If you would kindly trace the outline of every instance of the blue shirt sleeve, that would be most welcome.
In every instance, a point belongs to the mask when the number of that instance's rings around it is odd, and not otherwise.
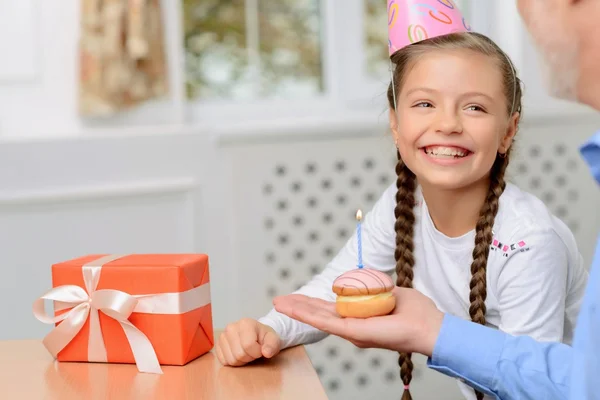
[[[574,352],[573,361],[573,370],[571,378],[571,392],[570,399],[600,399],[600,389],[598,385],[600,374],[600,240],[597,245],[591,272],[577,323],[573,345]]]
[[[571,387],[570,400],[581,399],[600,399],[600,390],[598,386],[600,374],[600,239],[596,245],[596,249],[584,298],[577,323],[573,345],[574,352],[573,361],[573,370],[571,376]],[[581,153],[596,181],[600,184],[600,131],[581,147]]]
[[[527,336],[517,337],[446,314],[432,358],[427,362],[430,367],[449,376],[457,378],[477,390],[500,399],[567,399],[569,394],[570,375],[573,355],[571,347],[560,343],[540,343]]]

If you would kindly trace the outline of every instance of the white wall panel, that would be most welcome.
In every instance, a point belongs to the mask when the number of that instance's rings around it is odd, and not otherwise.
[[[49,328],[33,318],[30,308],[35,298],[51,288],[50,269],[53,263],[92,253],[170,253],[193,252],[208,253],[210,260],[215,327],[222,327],[237,303],[236,293],[228,288],[236,282],[232,264],[228,260],[230,231],[228,198],[223,196],[224,182],[219,149],[202,135],[167,133],[158,136],[116,137],[82,140],[59,140],[42,143],[17,143],[0,145],[0,320],[12,322],[0,328],[0,339],[40,337]]]
[[[34,80],[39,72],[39,43],[37,39],[39,25],[38,10],[36,9],[37,1],[33,0],[0,0],[0,54],[2,54],[2,61],[0,65],[0,85],[18,82],[25,82]]]

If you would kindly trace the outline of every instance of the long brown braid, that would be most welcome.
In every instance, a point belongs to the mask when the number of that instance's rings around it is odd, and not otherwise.
[[[471,266],[471,272],[472,276],[470,284],[470,303],[469,313],[472,321],[480,324],[485,325],[486,321],[485,317],[486,311],[485,301],[487,293],[486,288],[486,266],[493,235],[492,228],[494,224],[495,217],[498,211],[499,199],[503,192],[506,186],[504,178],[505,171],[508,165],[508,156],[503,157],[498,155],[493,166],[490,174],[491,180],[488,192],[484,203],[480,212],[476,226],[475,245],[472,255],[473,259]]]
[[[399,92],[404,82],[405,73],[418,57],[431,50],[440,49],[468,49],[494,58],[498,63],[503,77],[508,116],[512,117],[513,113],[522,113],[521,104],[522,94],[521,83],[508,56],[492,41],[484,35],[473,33],[457,33],[424,40],[403,48],[392,55],[391,60],[395,67],[393,74],[393,80],[388,89],[388,101],[391,108],[396,109],[395,94]],[[469,313],[473,322],[484,325],[486,321],[487,276],[486,276],[487,262],[493,238],[493,228],[499,205],[499,200],[506,186],[504,176],[509,162],[510,146],[506,153],[498,153],[490,172],[490,180],[488,192],[479,214],[475,229],[475,243],[472,255],[470,291],[469,297],[470,303]],[[397,286],[412,288],[414,260],[414,247],[413,243],[415,192],[417,181],[415,176],[405,164],[398,153],[398,162],[396,167],[397,179],[397,188],[395,214],[396,248],[395,253],[397,280]],[[399,357],[400,375],[405,387],[401,400],[413,400],[408,387],[412,379],[413,364],[410,353],[401,353]],[[477,400],[482,400],[484,395],[476,390]]]
[[[506,186],[504,178],[505,173],[509,160],[509,151],[502,155],[498,154],[492,168],[490,175],[490,186],[485,200],[480,212],[478,220],[476,224],[475,243],[472,255],[473,259],[471,266],[471,271],[472,277],[470,283],[470,293],[469,297],[470,301],[469,314],[473,322],[480,324],[485,325],[486,321],[486,309],[485,302],[487,295],[487,279],[486,274],[488,257],[493,237],[493,232],[492,230],[499,206],[499,199],[503,192]],[[484,397],[483,393],[475,391],[478,400],[482,400]]]
[[[414,195],[416,186],[416,177],[403,162],[398,151],[398,162],[396,167],[397,181],[396,206],[394,211],[396,220],[395,224],[396,240],[395,258],[396,262],[397,286],[409,288],[412,288],[413,272],[414,263],[415,263],[413,252],[414,248],[413,241],[413,234],[415,218],[413,210],[415,203]],[[401,378],[406,388],[410,384],[412,377],[413,365],[410,353],[400,353],[398,362],[401,369]],[[409,390],[405,390],[402,400],[412,400]]]

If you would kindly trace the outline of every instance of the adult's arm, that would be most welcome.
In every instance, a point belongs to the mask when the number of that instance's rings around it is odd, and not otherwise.
[[[573,349],[561,343],[551,342],[538,342],[527,336],[513,336],[506,333],[449,315],[445,315],[433,353],[428,363],[431,368],[452,377],[458,378],[470,386],[482,392],[501,399],[567,399],[569,394]]]

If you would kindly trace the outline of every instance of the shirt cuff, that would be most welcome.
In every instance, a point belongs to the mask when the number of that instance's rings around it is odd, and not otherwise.
[[[446,314],[431,358],[427,363],[430,368],[449,376],[458,379],[462,382],[484,393],[494,396],[494,382],[498,363],[503,351],[506,336],[504,332]]]
[[[273,318],[272,318],[270,314],[265,315],[265,316],[258,318],[258,322],[262,324],[266,325],[272,328],[280,338],[281,340],[283,335],[282,333],[281,324]]]
[[[297,341],[297,334],[291,336],[289,335],[284,335],[285,327],[282,322],[276,319],[272,314],[277,312],[273,310],[270,313],[258,319],[257,321],[272,328],[279,337],[281,346],[280,350],[283,350],[298,344]]]

